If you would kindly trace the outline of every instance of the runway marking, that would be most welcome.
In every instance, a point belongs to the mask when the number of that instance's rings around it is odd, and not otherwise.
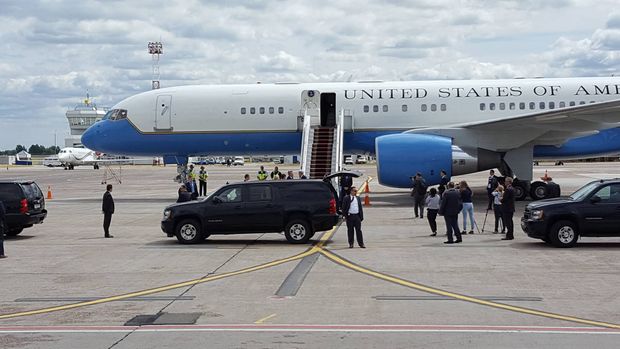
[[[254,324],[262,324],[266,321],[276,316],[277,314],[275,313],[260,319],[254,322]]]
[[[393,276],[378,272],[372,270],[361,266],[345,259],[325,249],[321,249],[321,253],[329,259],[338,264],[358,272],[386,281],[422,291],[428,293],[449,297],[473,303],[511,311],[515,312],[571,322],[606,328],[620,329],[620,325],[616,324],[591,320],[557,314],[552,313],[494,302],[481,299],[435,288],[417,283]]]
[[[17,333],[108,333],[155,332],[355,332],[368,333],[372,332],[385,333],[505,333],[530,334],[579,334],[602,335],[620,335],[620,331],[606,328],[578,327],[517,326],[447,325],[316,325],[282,324],[251,324],[229,325],[169,325],[121,326],[8,326],[0,327],[0,334]]]

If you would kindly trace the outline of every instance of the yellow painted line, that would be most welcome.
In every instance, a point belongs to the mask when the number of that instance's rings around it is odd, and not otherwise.
[[[320,252],[323,244],[331,238],[340,225],[340,223],[331,230],[323,234],[319,242],[314,246],[302,253],[285,258],[246,268],[235,271],[177,283],[145,290],[133,292],[125,294],[107,297],[95,300],[76,303],[27,311],[5,314],[0,314],[0,320],[12,318],[42,314],[66,310],[122,300],[135,297],[155,294],[175,289],[209,282],[265,269],[303,258]]]
[[[99,299],[91,301],[82,302],[64,305],[33,310],[0,315],[0,320],[4,319],[27,316],[66,310],[105,303],[115,301],[141,296],[150,295],[175,289],[209,282],[256,271],[272,267],[303,258],[318,252],[317,248],[313,247],[300,254],[250,267],[231,272],[225,273],[187,281],[150,289],[114,296]]]
[[[253,323],[258,324],[262,324],[266,321],[276,316],[277,314],[275,313],[260,319]]]
[[[600,327],[620,329],[620,324],[616,324],[591,320],[557,314],[499,303],[483,300],[469,296],[459,294],[434,288],[378,272],[362,267],[343,258],[331,252],[321,248],[320,252],[325,256],[334,262],[340,265],[361,273],[375,277],[379,279],[411,288],[428,293],[435,294],[473,303],[511,311],[526,314],[583,324]]]

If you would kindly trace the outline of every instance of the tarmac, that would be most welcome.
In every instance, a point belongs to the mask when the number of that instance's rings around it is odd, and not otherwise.
[[[548,348],[617,348],[620,341],[620,238],[583,238],[574,249],[558,249],[526,236],[518,226],[525,202],[518,203],[515,219],[515,241],[500,241],[502,235],[492,234],[493,214],[486,216],[486,172],[452,178],[467,180],[474,189],[476,234],[464,236],[462,244],[444,246],[444,222],[438,216],[439,236],[431,237],[426,219],[413,219],[413,202],[407,190],[383,187],[374,179],[368,183],[370,206],[365,208],[364,233],[366,249],[348,248],[345,224],[324,233],[317,233],[309,245],[290,245],[282,234],[215,235],[197,245],[183,245],[161,233],[160,222],[164,208],[175,201],[178,184],[172,181],[176,167],[122,166],[121,184],[111,180],[116,206],[111,228],[114,239],[103,239],[101,205],[103,168],[79,167],[72,171],[37,166],[0,168],[0,178],[34,179],[46,194],[49,185],[53,198],[47,201],[48,216],[45,222],[4,241],[7,258],[0,261],[0,348],[167,348],[190,347],[229,348],[446,348],[458,347],[495,348],[543,347]],[[537,178],[546,170],[566,195],[593,179],[620,177],[620,163],[568,163],[561,167],[543,163],[534,169]],[[241,168],[209,164],[209,193],[229,182],[240,181],[247,172],[254,178],[260,164],[247,164]],[[374,165],[358,165],[364,176],[354,181],[358,187],[377,175]],[[291,165],[279,165],[281,170],[296,169]]]

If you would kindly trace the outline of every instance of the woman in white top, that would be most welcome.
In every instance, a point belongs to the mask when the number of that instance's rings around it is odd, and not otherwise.
[[[427,208],[427,217],[432,233],[430,236],[437,236],[437,228],[436,219],[437,215],[440,205],[440,197],[437,192],[436,188],[431,188],[428,194],[425,199],[425,205]]]
[[[495,219],[495,226],[494,233],[497,234],[499,233],[498,228],[501,223],[502,230],[501,233],[505,233],[505,230],[502,217],[502,212],[501,199],[505,188],[501,185],[497,185],[499,186],[492,192],[493,200],[493,207]]]

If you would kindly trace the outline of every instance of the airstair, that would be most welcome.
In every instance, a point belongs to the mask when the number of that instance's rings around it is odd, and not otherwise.
[[[321,179],[331,173],[342,171],[343,157],[344,119],[345,112],[342,108],[336,116],[335,103],[335,94],[321,94],[317,91],[306,91],[302,92],[303,120],[302,142],[301,157],[301,169],[308,178],[315,179]]]

